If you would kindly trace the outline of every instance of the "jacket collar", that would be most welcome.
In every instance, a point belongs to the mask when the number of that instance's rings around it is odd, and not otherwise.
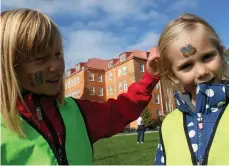
[[[180,111],[185,112],[189,114],[199,113],[208,114],[206,113],[211,113],[211,109],[218,108],[220,108],[224,106],[228,103],[229,99],[229,85],[228,81],[226,81],[221,84],[201,84],[197,85],[196,96],[196,106],[193,105],[191,101],[191,95],[187,92],[185,92],[181,94],[175,93],[175,96],[177,107]]]

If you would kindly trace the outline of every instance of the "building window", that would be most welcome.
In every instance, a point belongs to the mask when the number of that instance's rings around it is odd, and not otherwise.
[[[74,85],[76,85],[76,76],[74,79]]]
[[[155,102],[156,104],[160,104],[159,95],[160,94],[155,94]]]
[[[118,76],[121,76],[122,74],[122,69],[120,67],[118,70]]]
[[[108,95],[113,94],[113,90],[112,86],[108,86],[107,89],[107,93]]]
[[[127,74],[127,67],[125,66],[121,69],[123,69],[123,75]]]
[[[140,64],[140,72],[144,72],[145,71],[144,66],[144,64]]]
[[[80,92],[79,88],[76,92],[76,96],[79,97],[80,96]]]
[[[108,68],[114,67],[113,66],[113,61],[109,61],[108,64]]]
[[[103,88],[99,88],[99,94],[97,95],[102,96],[103,96]]]
[[[68,88],[70,88],[71,87],[71,83],[69,79],[68,84]]]
[[[161,113],[159,109],[156,110],[157,116],[158,120],[161,116]]]
[[[159,87],[159,83],[155,85],[157,86],[154,88],[158,90],[159,88]]]
[[[90,95],[94,95],[95,93],[95,87],[91,87],[90,90]]]
[[[79,63],[76,67],[76,71],[79,71],[80,69],[80,65]]]
[[[126,60],[126,55],[124,54],[120,56],[120,62],[122,62]]]
[[[102,75],[98,75],[98,82],[102,82]]]
[[[109,80],[112,80],[112,72],[110,72],[109,75]]]
[[[113,88],[114,87],[110,86],[110,94],[113,94]]]
[[[89,81],[94,81],[94,73],[89,73]]]
[[[80,77],[78,75],[76,78],[76,82],[77,84],[80,83]]]
[[[123,86],[121,81],[119,84],[119,91],[122,91],[123,90]]]
[[[123,89],[126,90],[128,89],[128,85],[126,79],[123,83]]]

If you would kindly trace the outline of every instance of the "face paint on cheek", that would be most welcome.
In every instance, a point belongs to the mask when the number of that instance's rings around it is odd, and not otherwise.
[[[34,73],[35,84],[37,85],[41,85],[44,84],[43,75],[41,71]]]

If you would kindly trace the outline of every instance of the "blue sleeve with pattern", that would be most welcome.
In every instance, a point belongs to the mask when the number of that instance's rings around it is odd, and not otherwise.
[[[162,146],[161,141],[158,145],[155,158],[154,163],[154,165],[165,165],[164,150]]]

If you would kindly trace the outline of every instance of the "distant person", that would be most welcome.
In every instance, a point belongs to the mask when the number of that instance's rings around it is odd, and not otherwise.
[[[140,142],[140,140],[142,145],[144,142],[145,127],[145,125],[141,116],[137,119],[137,126],[138,124],[137,131],[137,144],[141,143]]]

